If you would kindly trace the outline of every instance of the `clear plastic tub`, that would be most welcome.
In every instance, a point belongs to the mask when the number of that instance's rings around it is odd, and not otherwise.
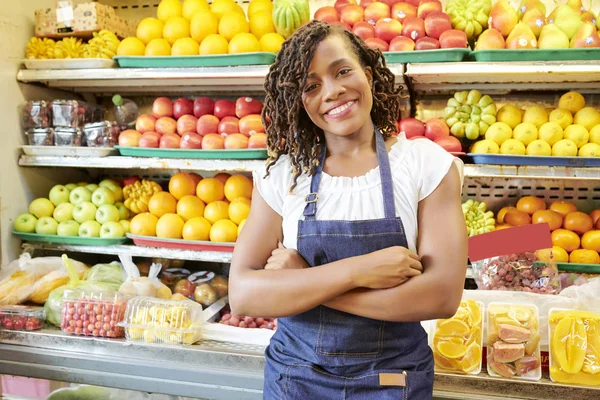
[[[52,102],[53,126],[56,127],[62,127],[81,128],[86,122],[86,112],[90,115],[90,110],[86,111],[87,105],[85,103],[74,100],[56,100]]]
[[[489,376],[529,380],[539,380],[542,376],[540,346],[539,319],[539,309],[534,305],[501,303],[490,303],[488,307],[487,352],[487,368]]]
[[[43,327],[45,319],[45,311],[43,307],[27,306],[14,305],[12,306],[6,306],[0,307],[0,329],[12,330],[29,331],[37,330]]]
[[[73,128],[56,128],[54,132],[54,142],[55,146],[81,146],[82,144],[83,133],[82,133],[81,129]]]
[[[125,316],[124,326],[127,339],[132,341],[149,343],[189,345],[198,341],[201,337],[203,318],[203,309],[199,304],[189,300],[170,300],[147,297],[136,297],[129,302]]]
[[[116,122],[106,121],[98,122],[86,124],[83,129],[86,145],[89,147],[113,147],[118,144],[118,139],[121,129]]]
[[[36,128],[48,128],[52,126],[52,107],[50,102],[42,101],[29,101],[20,107],[20,111],[22,116],[22,125],[25,130]]]
[[[30,146],[54,146],[54,128],[35,128],[27,131],[26,134]]]
[[[228,295],[228,280],[223,276],[217,275],[213,272],[207,271],[201,271],[192,274],[186,279],[193,284],[194,288],[192,298],[199,303],[206,307],[210,306],[219,299]]]
[[[123,321],[129,296],[113,292],[84,292],[77,290],[67,290],[64,294],[60,328],[67,333],[79,335],[115,338],[124,337],[124,331],[119,323]]]
[[[484,315],[484,306],[482,302],[470,300],[462,301],[455,315],[451,319],[432,321],[430,344],[434,354],[435,370],[440,372],[475,375],[480,374],[482,367],[482,359]]]

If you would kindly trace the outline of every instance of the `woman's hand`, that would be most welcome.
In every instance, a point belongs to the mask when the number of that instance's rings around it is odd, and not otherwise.
[[[396,246],[377,251],[364,256],[366,262],[360,268],[354,279],[358,287],[363,287],[373,289],[384,289],[398,286],[415,276],[421,275],[423,268],[418,255],[414,252],[404,247]]]
[[[278,243],[278,248],[272,251],[271,256],[267,261],[267,263],[264,269],[266,270],[287,269],[297,269],[308,268],[309,266],[303,257],[296,250],[290,249],[285,248],[282,243]]]

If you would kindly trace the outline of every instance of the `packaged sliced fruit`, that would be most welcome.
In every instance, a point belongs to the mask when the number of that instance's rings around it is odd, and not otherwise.
[[[433,321],[431,340],[430,345],[433,351],[436,371],[445,372],[476,375],[481,373],[482,361],[484,303],[471,300],[464,300],[460,305],[455,315],[449,319]]]
[[[56,128],[54,131],[54,146],[82,146],[82,142],[83,136],[82,130],[77,128]]]
[[[490,303],[488,307],[487,344],[487,369],[490,376],[531,380],[538,380],[542,377],[540,346],[539,319],[539,309],[534,305],[499,303]]]
[[[28,141],[29,146],[50,146],[54,145],[54,128],[34,128],[32,129],[28,129],[25,134],[26,134]]]
[[[0,308],[0,329],[14,330],[29,331],[41,329],[44,323],[45,317],[45,311],[43,307],[27,306],[5,306]]]
[[[79,335],[113,338],[119,338],[124,336],[124,329],[118,324],[123,321],[129,296],[110,291],[98,292],[92,292],[81,290],[76,288],[64,291],[60,326],[63,332]]]
[[[125,333],[128,340],[148,343],[171,344],[192,344],[200,340],[203,321],[202,306],[195,302],[187,299],[181,300],[170,300],[147,297],[137,297],[128,302],[124,323]]]
[[[594,386],[600,386],[600,314],[586,311],[555,309],[550,309],[549,314],[550,376],[554,382]]]
[[[22,124],[24,129],[43,128],[48,128],[52,126],[52,108],[51,103],[41,100],[43,101],[30,101],[20,107],[20,112],[22,116]]]

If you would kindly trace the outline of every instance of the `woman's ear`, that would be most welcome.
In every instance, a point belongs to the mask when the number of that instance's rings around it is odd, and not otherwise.
[[[370,66],[366,66],[368,67],[365,67],[364,71],[370,86],[372,87],[373,83],[373,71],[371,67]]]

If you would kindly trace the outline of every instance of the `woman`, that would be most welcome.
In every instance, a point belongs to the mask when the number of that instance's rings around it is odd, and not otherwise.
[[[360,38],[342,28],[315,21],[304,26],[285,42],[267,77],[264,119],[269,121],[267,132],[272,159],[265,171],[256,173],[252,209],[234,253],[230,277],[230,302],[234,314],[278,318],[278,328],[266,352],[264,399],[332,400],[336,399],[407,399],[424,400],[432,397],[433,359],[421,321],[452,316],[460,303],[466,268],[466,230],[460,205],[461,178],[451,156],[431,141],[393,139],[400,97],[380,51],[369,49]]]

